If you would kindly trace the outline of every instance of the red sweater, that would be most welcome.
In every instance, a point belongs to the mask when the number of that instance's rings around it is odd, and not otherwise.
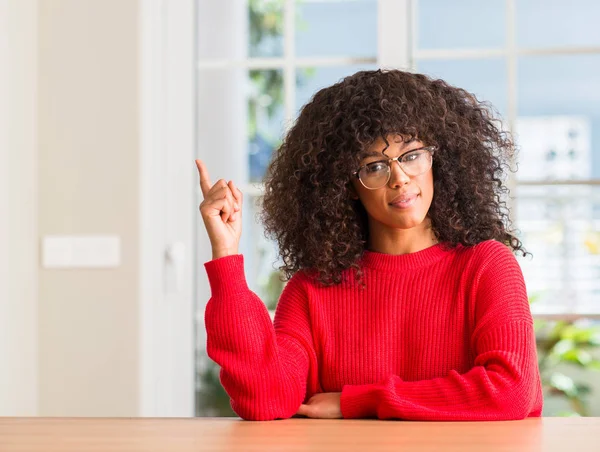
[[[341,411],[344,418],[367,418],[421,420],[509,420],[541,415],[543,401],[533,325],[523,277],[517,261],[505,244],[490,240],[471,247],[448,249],[439,244],[412,254],[394,255],[365,251],[361,260],[366,286],[362,291],[349,270],[345,271],[346,280],[338,286],[324,287],[315,282],[303,271],[297,272],[287,284],[280,298],[273,324],[264,303],[246,286],[242,255],[228,256],[205,263],[212,293],[205,312],[208,355],[221,366],[221,382],[231,398],[231,406],[240,417],[251,420],[268,420],[293,417],[302,402],[319,392],[341,392]]]

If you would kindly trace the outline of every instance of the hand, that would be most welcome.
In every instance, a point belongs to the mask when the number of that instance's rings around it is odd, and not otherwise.
[[[196,165],[198,169],[200,180],[200,185],[204,199],[199,207],[211,244],[214,259],[238,253],[238,250],[242,227],[241,211],[243,199],[241,191],[234,185],[233,181],[226,182],[223,178],[216,182],[212,187],[206,167],[202,161],[196,159]]]
[[[316,394],[309,399],[306,404],[302,404],[296,414],[312,418],[327,419],[342,419],[341,406],[341,395],[340,391],[335,393],[322,393]]]

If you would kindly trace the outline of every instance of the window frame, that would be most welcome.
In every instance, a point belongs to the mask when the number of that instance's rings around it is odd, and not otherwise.
[[[514,132],[518,114],[518,59],[523,56],[578,55],[600,55],[600,46],[569,46],[540,48],[518,47],[516,41],[516,0],[505,0],[506,16],[506,42],[503,48],[491,48],[471,49],[467,48],[449,49],[418,49],[414,38],[412,42],[411,53],[413,57],[411,61],[411,70],[418,70],[418,61],[435,60],[443,59],[448,60],[483,59],[494,57],[501,57],[506,59],[507,65],[507,88],[506,97],[508,102],[507,121],[509,130]],[[519,187],[560,186],[582,185],[591,187],[600,186],[600,179],[596,178],[584,180],[575,180],[569,179],[549,181],[518,181],[513,173],[508,175],[507,186],[513,194]],[[536,312],[533,306],[533,314],[535,318],[551,320],[581,318],[600,319],[600,303],[597,309],[591,312],[573,312],[572,307],[567,306],[567,312]],[[412,0],[411,27],[416,37],[418,30],[418,6],[419,0]],[[516,214],[518,201],[518,197],[508,201],[513,223],[518,227],[519,220]]]

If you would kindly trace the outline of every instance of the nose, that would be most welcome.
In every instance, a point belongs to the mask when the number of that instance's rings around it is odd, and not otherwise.
[[[398,160],[391,162],[391,166],[390,169],[391,173],[390,175],[390,179],[388,183],[392,188],[397,187],[408,184],[410,182],[410,178],[402,169]]]

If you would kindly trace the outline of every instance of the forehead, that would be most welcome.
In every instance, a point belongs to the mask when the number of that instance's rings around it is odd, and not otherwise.
[[[382,137],[378,137],[371,145],[361,151],[360,156],[364,158],[371,156],[381,156],[383,152],[388,150],[393,147],[403,150],[408,148],[412,144],[416,143],[420,145],[422,143],[416,138],[412,138],[407,135],[401,135],[397,134],[395,135],[388,135],[387,139],[389,144],[389,148],[388,146]]]

